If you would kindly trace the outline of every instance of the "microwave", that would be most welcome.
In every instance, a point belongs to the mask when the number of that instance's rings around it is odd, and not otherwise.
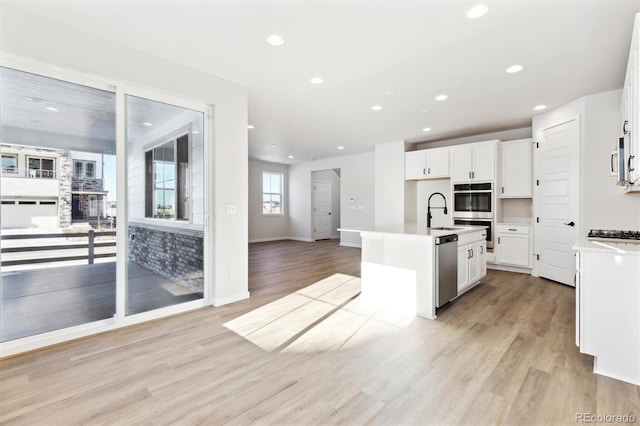
[[[493,183],[472,183],[470,184],[458,184],[454,185],[453,194],[453,218],[488,219],[494,219],[494,196]]]

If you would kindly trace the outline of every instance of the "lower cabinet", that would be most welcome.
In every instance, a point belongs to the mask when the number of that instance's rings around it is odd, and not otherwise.
[[[496,242],[494,249],[496,257],[496,263],[500,264],[527,268],[531,268],[531,249],[530,232],[531,226],[527,225],[519,225],[497,224],[495,234]]]
[[[463,234],[459,236],[458,251],[458,294],[460,294],[479,282],[480,279],[486,276],[486,232],[476,232],[478,233]]]

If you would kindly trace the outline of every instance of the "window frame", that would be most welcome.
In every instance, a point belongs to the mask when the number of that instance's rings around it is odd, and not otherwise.
[[[5,174],[9,174],[16,175],[19,173],[18,160],[18,156],[17,154],[7,153],[2,153],[2,159],[7,158],[13,158],[15,162],[15,166],[12,168],[6,167],[2,166],[2,173]],[[12,171],[9,169],[13,169]]]
[[[26,158],[26,177],[32,178],[51,179],[57,179],[56,158],[43,156],[29,155]],[[52,170],[42,169],[42,160],[51,160],[53,165],[52,166]],[[40,165],[38,169],[34,169],[30,168],[30,160],[35,159],[39,160]],[[37,171],[36,176],[31,176],[31,171],[33,170]],[[43,171],[51,174],[51,176],[43,176]]]
[[[261,194],[262,215],[268,217],[276,217],[285,215],[285,207],[284,198],[285,194],[284,187],[284,172],[279,172],[263,170],[262,172],[261,187],[262,187]],[[278,195],[280,198],[280,212],[276,213],[270,212],[265,212],[264,207],[264,199],[265,195],[273,196],[274,195]],[[280,192],[265,192],[264,189],[265,179],[266,175],[278,175],[280,179]]]
[[[75,179],[96,179],[96,165],[97,165],[96,161],[90,160],[79,160],[73,159],[73,171]],[[93,164],[93,176],[87,176],[87,164]],[[82,171],[81,175],[76,175],[76,164],[82,164]]]
[[[192,142],[191,129],[184,131],[180,131],[168,137],[165,137],[153,143],[144,146],[143,150],[145,166],[145,170],[150,166],[147,164],[149,152],[151,155],[151,185],[147,181],[149,173],[145,171],[145,207],[148,202],[148,197],[151,197],[150,216],[146,206],[145,209],[145,219],[169,221],[189,224],[193,224],[193,217],[191,213],[192,201],[190,180],[189,176],[192,172]],[[154,207],[156,204],[156,190],[166,191],[166,188],[158,189],[155,185],[155,161],[154,150],[170,142],[173,142],[174,157],[173,161],[174,169],[174,200],[173,217],[154,217]],[[181,178],[178,165],[178,140],[187,135],[187,186],[186,188],[188,201],[187,218],[178,218],[178,194],[180,190]]]

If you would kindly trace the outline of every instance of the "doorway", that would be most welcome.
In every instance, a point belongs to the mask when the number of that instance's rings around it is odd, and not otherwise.
[[[340,169],[330,169],[312,172],[312,191],[313,213],[312,233],[314,241],[327,239],[338,238],[340,233],[336,230],[340,227]]]

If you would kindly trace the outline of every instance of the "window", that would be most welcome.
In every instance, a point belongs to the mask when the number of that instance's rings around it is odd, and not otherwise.
[[[55,178],[55,160],[49,158],[29,157],[27,158],[28,168],[28,177],[37,178]]]
[[[78,178],[80,179],[85,178],[92,179],[96,177],[95,171],[96,169],[96,161],[78,160],[74,160],[74,178]]]
[[[283,173],[263,172],[263,193],[262,197],[263,203],[263,214],[268,215],[280,215],[284,213],[282,200],[283,200]]]
[[[177,138],[163,143],[150,150],[146,151],[145,156],[146,175],[145,180],[146,184],[145,195],[145,216],[149,217],[166,219],[189,220],[189,153],[188,135],[186,134]]]
[[[2,173],[9,173],[16,174],[18,173],[17,164],[17,155],[11,154],[2,154]]]

